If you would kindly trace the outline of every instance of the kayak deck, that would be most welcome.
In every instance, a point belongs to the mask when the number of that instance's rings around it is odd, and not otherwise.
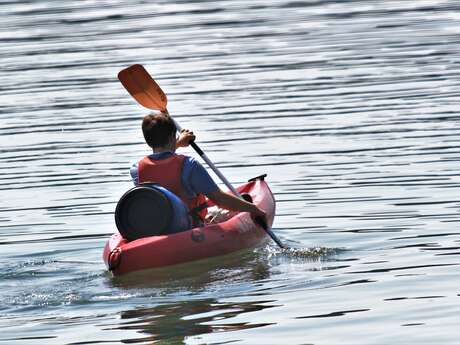
[[[253,247],[257,245],[268,238],[267,234],[260,226],[255,223],[249,213],[245,212],[236,214],[227,220],[216,224],[209,224],[178,233],[169,235],[147,237],[128,242],[117,232],[111,236],[104,247],[103,258],[106,266],[115,276],[145,269],[168,266],[226,254]],[[272,225],[275,212],[275,201],[268,185],[263,179],[255,179],[237,188],[238,192],[250,194],[254,203],[266,212],[268,224]]]

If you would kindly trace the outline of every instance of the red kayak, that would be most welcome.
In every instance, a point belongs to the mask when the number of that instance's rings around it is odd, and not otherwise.
[[[227,254],[256,246],[269,238],[261,226],[256,224],[248,212],[234,214],[231,218],[216,224],[210,224],[174,234],[140,238],[129,242],[117,232],[106,243],[103,254],[104,261],[109,270],[116,276],[136,271],[178,264]],[[275,200],[266,182],[261,177],[252,180],[236,189],[242,194],[246,193],[250,195],[254,203],[266,212],[268,225],[272,225],[275,212]]]

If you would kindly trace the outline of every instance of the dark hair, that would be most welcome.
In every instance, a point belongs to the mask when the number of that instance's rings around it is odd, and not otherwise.
[[[142,129],[145,140],[148,145],[154,149],[158,147],[162,147],[168,144],[171,136],[175,135],[176,131],[176,127],[174,122],[170,116],[163,114],[158,114],[154,115],[148,115],[143,118],[142,125]]]

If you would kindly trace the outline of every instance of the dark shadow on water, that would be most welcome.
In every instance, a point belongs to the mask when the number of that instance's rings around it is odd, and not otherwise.
[[[235,284],[245,282],[251,283],[268,278],[270,266],[266,260],[253,250],[239,252],[235,254],[207,259],[179,265],[140,271],[117,277],[111,278],[108,283],[118,288],[129,289],[162,289],[163,293],[180,291],[195,292],[199,292],[209,287],[227,284]]]
[[[226,332],[267,326],[272,324],[258,321],[250,322],[236,322],[228,321],[241,314],[258,311],[276,306],[272,300],[235,302],[221,302],[220,298],[230,295],[240,295],[242,291],[254,289],[258,282],[268,279],[270,275],[270,265],[268,260],[256,251],[250,250],[226,256],[158,269],[147,270],[109,279],[109,283],[114,287],[125,290],[146,293],[152,295],[152,304],[158,304],[152,307],[138,307],[120,312],[120,322],[110,329],[135,331],[140,334],[140,338],[122,340],[122,342],[132,343],[157,342],[168,344],[181,344],[186,337],[219,332]],[[241,340],[236,338],[230,342]]]
[[[107,279],[107,282],[111,287],[150,297],[153,307],[140,306],[121,311],[119,323],[112,326],[111,330],[133,331],[140,334],[134,339],[126,339],[121,342],[133,343],[156,342],[168,344],[183,343],[186,338],[207,334],[257,328],[271,325],[274,323],[261,321],[257,313],[243,316],[244,322],[235,319],[240,315],[280,306],[274,298],[270,298],[271,291],[287,288],[282,281],[278,282],[276,276],[277,267],[288,262],[309,263],[330,258],[341,250],[321,247],[313,248],[295,248],[296,243],[290,242],[291,248],[283,250],[271,244],[254,249],[228,255],[165,268],[147,270]],[[234,339],[227,334],[225,344],[241,341],[236,332]],[[241,302],[239,296],[247,296]]]
[[[265,322],[233,322],[230,320],[242,314],[260,311],[269,308],[277,307],[270,300],[266,301],[233,303],[222,303],[214,299],[185,301],[178,303],[166,304],[148,308],[140,308],[121,312],[120,317],[120,324],[112,329],[136,331],[144,335],[136,339],[138,342],[150,341],[155,342],[159,341],[163,344],[181,344],[188,337],[221,332],[226,332],[263,327],[273,324]],[[227,342],[234,342],[242,339],[235,338]],[[136,340],[132,339],[123,341],[124,342],[133,342]]]

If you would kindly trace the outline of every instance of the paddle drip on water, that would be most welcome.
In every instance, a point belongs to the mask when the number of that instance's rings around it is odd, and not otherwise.
[[[319,247],[301,248],[289,247],[283,248],[279,248],[271,246],[266,246],[263,250],[268,253],[268,258],[278,257],[282,257],[296,259],[305,259],[314,260],[329,257],[337,254],[343,250],[336,248]]]
[[[294,248],[285,248],[281,250],[281,254],[294,258],[300,258],[313,259],[322,257],[326,257],[337,254],[337,249],[333,248],[320,247],[306,248]]]

